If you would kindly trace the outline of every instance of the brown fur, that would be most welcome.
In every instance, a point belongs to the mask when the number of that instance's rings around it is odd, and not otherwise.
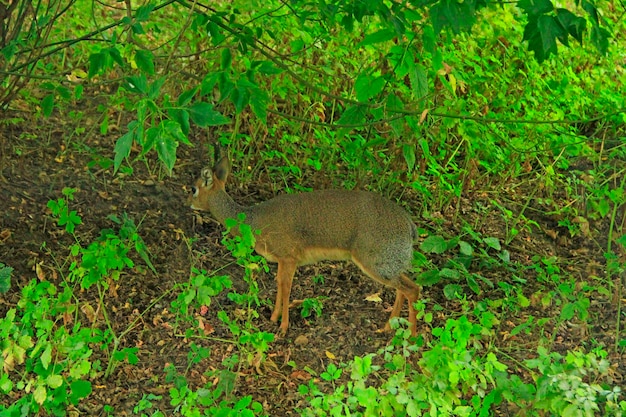
[[[396,298],[390,318],[399,316],[405,298],[409,303],[409,321],[412,334],[416,335],[416,314],[413,305],[420,295],[420,287],[405,274],[411,269],[413,245],[416,235],[416,227],[407,213],[397,205],[374,193],[361,191],[333,190],[316,191],[308,193],[282,195],[253,206],[248,207],[237,204],[225,191],[225,184],[230,171],[228,158],[222,158],[213,169],[205,168],[196,182],[190,208],[210,211],[222,225],[227,218],[236,218],[238,213],[246,213],[246,221],[253,229],[262,232],[256,238],[255,250],[269,261],[278,263],[277,280],[278,290],[271,320],[275,322],[282,316],[280,328],[282,334],[286,334],[289,323],[289,301],[293,277],[298,266],[325,260],[351,260],[369,277],[385,285],[396,289]]]

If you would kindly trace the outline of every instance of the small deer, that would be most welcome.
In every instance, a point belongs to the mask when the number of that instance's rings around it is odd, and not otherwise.
[[[191,209],[209,211],[223,226],[227,218],[236,218],[239,213],[245,213],[245,222],[261,233],[256,236],[255,251],[271,262],[278,262],[277,277],[277,293],[271,321],[276,323],[281,317],[280,332],[284,336],[288,330],[290,297],[293,277],[298,266],[315,263],[324,260],[352,260],[369,278],[396,289],[396,296],[390,318],[398,317],[407,298],[409,306],[409,322],[412,335],[416,334],[416,315],[414,304],[420,295],[420,287],[405,274],[411,269],[414,242],[417,235],[417,229],[407,212],[395,204],[374,193],[362,191],[338,190],[325,190],[306,193],[281,195],[253,206],[243,206],[235,202],[224,189],[230,170],[229,160],[224,156],[211,168],[204,168],[192,189]],[[390,330],[388,321],[384,330]]]

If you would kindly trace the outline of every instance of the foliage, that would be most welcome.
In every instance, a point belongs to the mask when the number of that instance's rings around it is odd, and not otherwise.
[[[0,293],[6,293],[10,290],[11,286],[11,274],[14,269],[0,262]]]
[[[391,346],[344,364],[333,362],[301,388],[303,415],[486,415],[518,408],[528,415],[618,415],[626,413],[621,391],[609,378],[608,345],[588,349],[589,339],[567,353],[555,347],[562,328],[590,328],[600,305],[614,308],[615,353],[626,347],[623,329],[624,208],[626,122],[623,59],[625,26],[623,3],[581,1],[566,5],[548,0],[512,3],[444,0],[415,1],[229,2],[207,5],[186,1],[94,3],[77,0],[36,2],[16,1],[0,4],[0,107],[31,108],[38,116],[51,117],[66,111],[72,127],[62,125],[64,153],[88,152],[93,159],[88,172],[127,178],[140,161],[152,172],[155,158],[168,174],[177,174],[179,147],[215,142],[228,148],[244,182],[258,173],[269,188],[304,191],[316,187],[369,188],[405,202],[421,228],[414,264],[419,282],[444,296],[420,300],[416,306],[426,336],[411,339],[398,329]],[[97,230],[95,238],[83,242],[83,218],[73,206],[82,190],[68,187],[46,204],[62,238],[72,241],[64,260],[52,268],[62,281],[47,280],[39,264],[34,267],[38,277],[20,285],[17,304],[8,306],[0,324],[0,389],[9,401],[8,413],[61,415],[88,397],[97,378],[111,376],[119,364],[140,365],[142,348],[127,344],[125,337],[162,298],[170,302],[174,333],[189,348],[186,369],[167,367],[165,378],[168,390],[161,395],[141,393],[134,414],[161,416],[164,401],[180,415],[266,415],[260,402],[241,391],[242,369],[251,368],[260,376],[271,363],[274,335],[259,330],[260,300],[256,277],[268,267],[252,250],[256,236],[242,217],[228,221],[236,237],[224,239],[247,288],[243,292],[226,271],[208,270],[190,241],[190,278],[155,300],[120,332],[112,325],[106,296],[130,273],[157,273],[135,223],[128,215],[108,217],[115,226]],[[518,251],[539,234],[594,243],[600,256],[588,255],[589,270],[581,277],[570,272],[577,259]],[[304,300],[302,316],[321,315],[323,296]],[[0,263],[0,292],[9,291],[12,268]],[[97,96],[99,116],[86,119],[79,110]],[[92,137],[103,138],[110,150],[92,147]],[[211,354],[216,344],[229,346],[219,359]],[[94,348],[101,350],[106,364],[93,359]],[[200,369],[207,383],[189,377]],[[20,123],[18,117],[6,117],[7,127]],[[104,413],[115,416],[117,411],[105,404]],[[46,146],[41,138],[22,138]],[[18,145],[10,154],[23,155]]]
[[[350,363],[338,367],[331,363],[320,376],[325,383],[321,385],[313,379],[298,389],[310,405],[301,411],[304,416],[411,416],[429,415],[450,416],[476,416],[491,415],[492,408],[504,403],[527,410],[528,415],[542,415],[539,410],[545,410],[554,415],[591,416],[602,410],[604,416],[620,416],[626,406],[620,387],[607,388],[587,381],[609,373],[608,362],[602,359],[606,352],[568,352],[566,358],[556,352],[548,353],[543,347],[538,350],[536,359],[525,360],[527,368],[538,370],[533,375],[534,383],[525,383],[518,376],[506,374],[508,367],[498,359],[497,353],[484,348],[484,341],[493,331],[493,321],[482,319],[480,323],[472,323],[464,316],[458,320],[447,319],[445,327],[432,329],[433,339],[420,353],[421,357],[414,366],[410,359],[418,348],[397,337],[393,345],[376,353],[354,358]],[[344,372],[350,372],[350,380],[345,383],[338,383]]]

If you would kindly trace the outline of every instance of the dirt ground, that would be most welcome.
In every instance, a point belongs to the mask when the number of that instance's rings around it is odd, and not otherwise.
[[[76,230],[81,242],[90,243],[105,228],[116,227],[106,216],[128,214],[139,227],[139,233],[147,243],[157,274],[151,273],[137,255],[132,255],[139,266],[123,274],[116,289],[106,296],[106,309],[118,330],[126,329],[140,313],[144,315],[122,341],[124,347],[139,347],[138,365],[120,364],[110,378],[92,381],[94,392],[77,407],[82,415],[104,415],[103,404],[111,405],[119,416],[128,415],[147,392],[166,397],[171,384],[164,381],[166,364],[173,364],[196,388],[211,380],[206,371],[222,368],[221,362],[232,354],[232,344],[221,340],[229,334],[214,314],[221,309],[231,312],[236,308],[223,292],[210,307],[205,320],[216,329],[206,340],[194,341],[210,348],[211,356],[187,370],[190,340],[184,337],[184,329],[176,328],[169,304],[177,297],[176,284],[188,281],[192,265],[212,272],[227,266],[223,273],[232,274],[234,285],[243,290],[242,273],[220,242],[223,229],[207,214],[200,215],[187,208],[188,188],[205,163],[206,146],[199,142],[195,148],[178,148],[178,163],[171,177],[148,171],[159,165],[134,162],[134,175],[112,175],[112,169],[101,169],[97,163],[99,156],[112,157],[118,130],[104,137],[93,131],[88,118],[80,122],[88,131],[71,134],[77,123],[64,113],[43,121],[27,113],[5,113],[4,118],[19,117],[25,122],[5,124],[0,133],[0,191],[4,208],[0,213],[0,261],[14,268],[11,291],[0,299],[0,315],[18,302],[21,287],[36,277],[35,266],[39,264],[47,279],[60,283],[59,268],[66,261],[73,238],[57,226],[46,205],[49,200],[60,198],[64,186],[78,189],[70,208],[79,212],[83,222]],[[329,362],[346,362],[359,355],[378,350],[389,342],[389,335],[376,331],[385,325],[395,293],[363,277],[352,264],[326,263],[299,269],[291,299],[326,296],[322,317],[302,319],[297,308],[292,311],[289,334],[272,343],[263,367],[241,367],[234,394],[240,396],[250,394],[263,405],[269,416],[298,415],[296,408],[303,405],[297,389],[306,379],[289,364],[292,360],[300,371],[308,367],[320,374]],[[565,229],[557,225],[557,219],[533,209],[533,201],[525,215],[540,225],[524,231],[507,247],[513,260],[531,266],[533,255],[554,255],[565,261],[569,272],[583,280],[603,275],[604,224],[591,225],[596,240],[579,236],[571,238]],[[617,309],[613,300],[594,297],[590,309],[592,326],[575,320],[555,330],[554,351],[604,346],[614,367],[613,385],[623,385],[626,368],[624,355],[614,351]],[[461,229],[459,217],[485,236],[504,237],[506,226],[499,211],[491,207],[489,193],[474,192],[440,215],[439,232],[456,237]],[[519,360],[534,354],[538,336],[510,336],[510,330],[531,314],[540,317],[558,313],[556,306],[552,313],[535,304],[518,314],[519,322],[502,322],[497,346]],[[271,197],[273,188],[261,181],[241,185],[238,180],[236,160],[229,189],[236,200],[247,205]],[[433,326],[442,325],[448,317],[458,317],[460,306],[442,295],[443,284],[424,288],[423,296],[428,299],[428,309],[437,304]],[[261,298],[268,302],[259,308],[258,326],[264,331],[275,332],[277,328],[269,319],[276,290],[272,274],[260,275]],[[493,282],[511,282],[510,272],[498,268],[479,271]],[[522,207],[530,195],[517,189],[506,194],[513,211]],[[479,297],[467,291],[470,299],[503,297],[497,286],[485,289]],[[531,270],[523,293],[531,299],[536,289]],[[86,291],[80,300],[97,306],[97,292]],[[173,408],[165,399],[156,405],[167,415],[172,415]],[[368,302],[365,297],[380,292],[382,303]],[[410,207],[420,205],[417,196],[407,195]],[[324,275],[324,284],[314,283],[313,276]],[[489,207],[483,213],[473,209],[477,206]],[[416,220],[420,228],[433,226]],[[164,294],[168,294],[156,304],[152,302]],[[432,259],[439,266],[445,259]],[[104,354],[96,350],[94,358]]]

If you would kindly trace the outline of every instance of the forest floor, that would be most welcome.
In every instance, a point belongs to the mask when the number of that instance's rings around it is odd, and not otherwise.
[[[207,371],[218,369],[233,353],[228,331],[216,316],[219,309],[232,313],[236,306],[226,297],[226,291],[215,298],[204,319],[213,330],[204,341],[187,339],[169,308],[178,295],[176,284],[188,282],[192,266],[230,275],[236,287],[243,292],[242,270],[221,243],[223,228],[206,213],[194,213],[187,205],[191,185],[206,161],[206,147],[199,143],[193,148],[183,146],[178,149],[178,162],[171,177],[148,171],[159,164],[135,162],[133,175],[112,175],[112,169],[102,169],[97,163],[102,156],[112,158],[115,141],[124,131],[112,129],[107,136],[98,135],[96,118],[87,107],[79,123],[67,113],[44,120],[23,113],[7,115],[24,121],[5,124],[0,135],[0,191],[4,208],[0,213],[0,261],[14,268],[11,290],[0,299],[1,316],[19,300],[21,289],[32,279],[48,279],[60,285],[69,247],[75,240],[57,225],[46,204],[63,196],[60,191],[66,186],[78,190],[69,206],[83,218],[75,233],[84,245],[98,237],[102,229],[117,227],[107,216],[127,214],[135,223],[149,250],[156,275],[135,255],[136,267],[122,274],[106,295],[106,309],[118,332],[132,327],[121,342],[124,347],[139,347],[137,364],[120,363],[110,377],[93,380],[93,393],[77,406],[81,415],[105,415],[103,404],[113,406],[116,416],[133,415],[133,409],[145,394],[163,395],[164,400],[156,405],[168,416],[174,409],[165,399],[172,385],[164,379],[166,365],[172,364],[193,384],[200,387],[210,381]],[[607,225],[600,222],[591,225],[592,238],[581,235],[571,237],[566,228],[558,226],[558,219],[533,208],[542,191],[531,182],[507,189],[474,191],[440,214],[436,232],[450,237],[459,235],[464,222],[483,235],[504,239],[508,227],[500,210],[491,205],[493,198],[516,213],[530,200],[525,216],[537,225],[526,228],[506,247],[513,261],[529,266],[523,290],[532,304],[500,324],[494,345],[515,359],[509,364],[514,370],[516,361],[536,355],[538,340],[552,340],[551,351],[605,347],[613,367],[613,384],[623,386],[626,373],[626,355],[614,349],[618,299],[594,295],[588,321],[571,320],[554,329],[543,328],[543,334],[511,334],[511,330],[532,315],[538,318],[560,315],[559,305],[546,306],[532,297],[538,289],[532,269],[535,257],[557,257],[571,275],[585,282],[604,276],[603,248]],[[301,318],[299,308],[292,309],[289,333],[271,344],[262,366],[245,366],[244,358],[232,395],[252,395],[271,417],[298,415],[297,408],[304,406],[297,387],[324,370],[328,363],[345,363],[356,356],[376,351],[389,343],[390,335],[377,331],[385,325],[395,294],[363,276],[355,266],[347,263],[324,263],[300,268],[295,281],[291,300],[325,296],[321,317]],[[228,188],[238,203],[252,204],[275,195],[262,174],[256,182],[240,184],[235,160]],[[428,309],[435,305],[433,327],[459,315],[459,302],[444,298],[442,283],[423,289]],[[262,331],[275,332],[278,326],[269,320],[276,290],[272,271],[259,274],[260,297],[267,302],[259,308],[257,324]],[[503,298],[501,282],[515,283],[510,271],[497,268],[480,273],[496,284],[477,295],[467,290],[468,300]],[[211,356],[190,367],[187,356],[193,341],[210,348]],[[80,303],[97,307],[98,295],[94,289],[80,293]],[[418,196],[407,193],[404,202],[408,208],[421,206]],[[365,299],[379,292],[382,302],[373,302]],[[94,347],[94,360],[105,353]],[[314,282],[313,277],[323,275],[323,283]],[[84,134],[76,130],[77,124],[86,128]],[[419,227],[430,228],[414,217]],[[437,265],[446,260],[432,258]],[[418,323],[422,333],[427,327]]]

